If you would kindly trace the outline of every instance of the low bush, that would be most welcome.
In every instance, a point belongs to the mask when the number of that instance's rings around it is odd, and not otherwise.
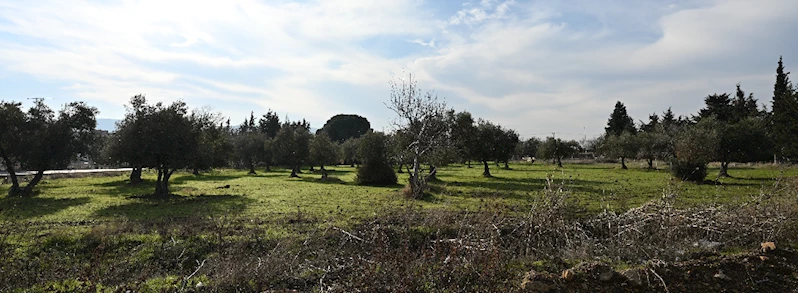
[[[398,179],[393,169],[389,164],[382,162],[370,163],[372,162],[361,165],[357,170],[356,183],[362,185],[392,185],[397,184]]]
[[[673,176],[684,181],[700,182],[704,180],[708,173],[707,163],[703,162],[688,162],[676,160],[671,164],[671,172]]]

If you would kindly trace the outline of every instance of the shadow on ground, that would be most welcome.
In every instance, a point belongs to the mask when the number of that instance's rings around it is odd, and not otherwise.
[[[44,216],[55,213],[70,207],[86,204],[90,201],[90,197],[68,198],[53,198],[33,196],[34,197],[7,197],[0,199],[0,218],[7,219],[26,219]]]
[[[163,218],[197,216],[201,217],[206,216],[219,216],[233,214],[237,214],[245,210],[247,206],[255,200],[243,196],[233,195],[202,195],[200,196],[174,196],[166,199],[148,198],[144,197],[140,198],[132,198],[130,203],[114,206],[107,207],[95,212],[95,216],[106,217],[123,217],[136,220]]]

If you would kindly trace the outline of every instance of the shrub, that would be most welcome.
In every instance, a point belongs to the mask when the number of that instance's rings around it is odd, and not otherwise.
[[[358,169],[356,183],[364,185],[391,185],[397,183],[397,177],[389,163],[386,154],[388,153],[387,142],[387,138],[384,134],[377,132],[369,132],[362,137],[359,142],[359,156],[365,161]]]
[[[694,162],[674,160],[671,165],[671,172],[673,176],[684,181],[688,181],[699,182],[704,180],[708,173],[707,164],[706,162]]]
[[[689,181],[703,181],[707,174],[707,163],[717,157],[717,153],[719,142],[717,132],[718,124],[713,118],[704,119],[695,125],[689,126],[676,137],[674,148],[675,154],[675,159],[672,164],[672,173],[676,178]]]
[[[390,185],[397,184],[398,179],[394,171],[390,165],[386,163],[373,163],[369,162],[362,165],[358,168],[357,173],[356,183],[363,185]]]

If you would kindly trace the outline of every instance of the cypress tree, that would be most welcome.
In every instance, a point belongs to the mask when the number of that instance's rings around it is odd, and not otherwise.
[[[776,150],[776,156],[782,160],[791,161],[798,161],[798,99],[792,85],[789,80],[789,72],[785,72],[781,56],[777,66],[776,82],[774,85],[774,91],[770,129],[771,135],[775,144]]]

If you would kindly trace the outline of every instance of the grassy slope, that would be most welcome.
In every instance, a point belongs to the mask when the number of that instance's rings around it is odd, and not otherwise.
[[[182,197],[165,200],[156,200],[136,197],[153,191],[154,174],[145,174],[146,183],[138,186],[128,186],[124,176],[50,179],[40,184],[38,196],[26,199],[0,197],[0,220],[46,222],[107,220],[117,218],[126,218],[131,220],[186,216],[190,215],[271,217],[300,213],[343,221],[369,216],[384,206],[408,204],[399,194],[403,186],[374,187],[354,185],[354,168],[340,166],[330,173],[341,181],[326,182],[318,180],[320,175],[305,173],[302,178],[289,179],[287,170],[248,176],[243,171],[225,170],[199,176],[179,174],[173,177],[171,189]],[[545,186],[547,176],[551,176],[555,184],[561,185],[575,193],[574,199],[589,212],[597,212],[604,208],[620,210],[637,205],[670,192],[678,193],[683,204],[694,205],[710,202],[730,202],[742,200],[774,187],[778,178],[798,175],[797,169],[778,169],[766,167],[733,169],[729,172],[736,178],[722,178],[719,184],[702,184],[684,183],[673,180],[665,170],[652,171],[641,169],[621,170],[614,165],[567,165],[563,168],[546,165],[515,164],[510,171],[492,166],[493,179],[481,177],[481,168],[443,167],[438,176],[441,181],[427,199],[411,202],[427,208],[475,208],[486,201],[515,205],[531,204]],[[0,194],[5,194],[9,185],[1,185]],[[400,174],[400,182],[406,182],[408,176]],[[227,185],[231,188],[218,188]]]

